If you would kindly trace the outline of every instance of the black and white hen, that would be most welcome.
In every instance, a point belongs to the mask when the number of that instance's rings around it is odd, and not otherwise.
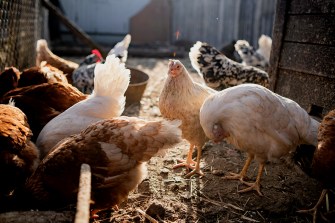
[[[80,64],[78,68],[74,71],[72,75],[73,85],[79,89],[82,92],[86,94],[91,94],[94,88],[94,71],[96,64],[104,61],[100,54],[97,50],[93,50],[91,54],[86,57]],[[121,62],[125,63],[127,59],[128,53],[128,48],[131,41],[131,35],[127,34],[122,41],[119,42],[109,51],[108,56],[113,54],[120,59]]]
[[[190,50],[189,55],[193,68],[202,76],[206,84],[210,87],[216,90],[222,90],[228,87],[230,87],[245,83],[252,83],[261,85],[268,88],[269,86],[269,78],[268,74],[264,71],[254,67],[241,64],[231,60],[221,53],[215,48],[206,43],[198,41]]]

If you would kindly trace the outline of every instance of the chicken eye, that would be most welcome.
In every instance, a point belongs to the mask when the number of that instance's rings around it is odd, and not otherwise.
[[[175,67],[178,69],[181,67],[178,65]]]

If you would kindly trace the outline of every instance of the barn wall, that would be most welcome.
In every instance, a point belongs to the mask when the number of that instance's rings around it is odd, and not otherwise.
[[[170,34],[173,35],[178,30],[181,34],[179,38],[194,42],[198,40],[207,42],[216,47],[221,47],[235,39],[245,39],[255,46],[258,45],[257,41],[261,34],[272,36],[272,29],[274,17],[275,5],[276,1],[262,0],[211,0],[207,1],[199,0],[172,0],[172,30],[175,31]],[[175,35],[170,38],[176,41]]]
[[[60,0],[65,14],[69,19],[73,21],[86,32],[95,40],[103,44],[109,44],[119,40],[127,33],[134,35],[132,42],[136,44],[151,44],[152,42],[175,43],[177,40],[175,34],[179,30],[180,36],[179,40],[194,42],[198,40],[205,41],[217,47],[221,47],[235,39],[245,39],[257,47],[257,40],[261,34],[272,36],[272,28],[276,0],[161,0],[98,0],[94,1],[88,0]],[[63,35],[70,39],[73,37],[63,28]]]
[[[335,3],[333,0],[323,0],[325,1],[313,0],[308,1],[300,0],[278,0],[276,18],[274,26],[273,39],[273,46],[271,54],[270,63],[271,68],[269,73],[272,79],[272,87],[275,92],[294,100],[307,110],[309,109],[312,104],[324,107],[324,114],[335,107]]]

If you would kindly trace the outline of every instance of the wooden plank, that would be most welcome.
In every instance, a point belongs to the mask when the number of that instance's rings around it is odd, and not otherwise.
[[[293,41],[307,43],[324,44],[331,45],[335,45],[335,14],[331,15],[332,14],[320,14],[316,15],[291,15],[287,17],[287,30],[285,40],[289,41]]]
[[[79,183],[79,189],[77,199],[77,210],[74,223],[88,223],[90,218],[90,210],[91,190],[91,169],[89,165],[87,164],[82,164],[81,167]]]
[[[335,46],[314,45],[308,44],[289,42],[284,42],[283,45],[280,62],[279,64],[280,68],[283,68],[300,72],[321,76],[332,78],[335,78]]]
[[[77,37],[93,49],[98,49],[103,56],[106,56],[106,52],[104,52],[102,47],[94,41],[81,29],[74,23],[64,16],[63,13],[48,0],[42,0],[43,4],[50,12],[51,13],[58,17],[61,22]]]
[[[278,72],[278,67],[280,58],[281,56],[282,44],[285,26],[285,18],[287,6],[287,1],[285,0],[277,0],[276,10],[273,31],[273,39],[272,43],[270,59],[269,64],[270,64],[268,74],[269,72],[270,80],[271,80],[270,85],[270,89],[274,91],[276,91],[276,87],[278,75],[277,70]]]
[[[291,0],[290,7],[289,5],[288,12],[290,14],[306,14],[325,13],[335,13],[335,1],[333,0]]]
[[[331,110],[335,108],[335,79],[325,77],[309,75],[306,73],[302,73],[283,69],[279,69],[279,74],[277,87],[276,92],[281,95],[289,98],[295,101],[307,110],[311,104],[320,106],[324,108],[323,112],[324,114]]]
[[[0,222],[13,223],[39,223],[43,222],[62,223],[66,223],[73,222],[74,217],[74,213],[70,211],[57,212],[53,211],[22,211],[18,212],[11,212],[1,213],[0,216]]]

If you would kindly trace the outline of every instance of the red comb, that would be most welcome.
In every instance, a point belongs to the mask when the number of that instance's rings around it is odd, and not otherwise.
[[[96,55],[98,58],[97,62],[101,62],[103,59],[103,58],[100,52],[98,51],[100,50],[94,49],[91,51],[91,53]]]

